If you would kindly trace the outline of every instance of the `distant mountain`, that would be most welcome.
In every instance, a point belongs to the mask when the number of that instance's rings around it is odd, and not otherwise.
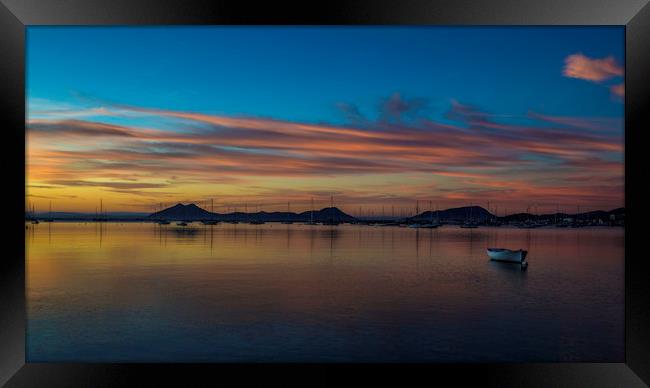
[[[264,212],[248,213],[238,212],[222,214],[209,212],[194,204],[184,205],[180,203],[161,211],[150,214],[134,212],[110,212],[103,215],[106,220],[117,221],[138,221],[163,219],[173,221],[196,221],[203,220],[236,221],[245,222],[255,220],[260,220],[266,222],[280,222],[284,221],[301,222],[311,221],[311,210],[299,213],[287,212]],[[495,218],[502,222],[549,221],[558,221],[568,218],[576,218],[581,222],[601,221],[606,222],[611,221],[613,215],[616,222],[625,220],[625,208],[619,208],[608,211],[592,211],[578,214],[554,213],[537,215],[525,213],[518,213],[500,217],[495,216],[480,206],[472,206],[447,209],[438,211],[425,211],[413,217],[407,218],[405,222],[428,222],[432,219],[445,223],[461,223],[471,219],[476,222],[483,222],[490,219]],[[313,211],[313,222],[320,222],[335,221],[340,222],[352,222],[358,220],[354,217],[349,215],[334,206]],[[61,212],[52,212],[50,217],[49,212],[40,212],[35,215],[39,219],[52,218],[56,220],[67,220],[90,221],[97,217],[95,213]],[[29,213],[25,217],[29,219]]]
[[[433,217],[434,223],[437,219],[441,222],[463,222],[471,220],[472,221],[480,222],[490,218],[494,218],[495,216],[480,206],[471,206],[467,207],[460,207],[437,211],[426,211],[418,215],[408,218],[408,222],[429,222]]]
[[[614,209],[608,212],[609,214],[620,215],[625,215],[625,208],[616,208],[618,209]]]
[[[317,211],[313,211],[313,218],[315,222],[333,221],[344,222],[350,222],[356,220],[356,218],[347,214],[343,212],[339,209],[335,207],[328,207]],[[311,211],[307,211],[297,215],[301,220],[308,221],[311,219]]]
[[[497,217],[485,209],[479,206],[473,206],[471,207],[462,207],[430,212],[426,211],[416,216],[408,218],[406,222],[428,222],[433,218],[434,222],[437,220],[444,223],[459,223],[469,220],[477,222],[483,222],[487,220],[494,219],[507,223],[512,222],[539,221],[549,221],[562,220],[566,218],[576,218],[581,221],[598,221],[609,222],[613,214],[617,219],[623,219],[625,215],[625,208],[619,208],[609,211],[597,211],[585,212],[577,214],[559,213],[541,214],[537,215],[526,213],[516,213],[501,217]]]
[[[625,208],[619,208],[608,211],[602,211],[602,210],[579,213],[560,213],[540,214],[538,215],[526,213],[519,213],[508,215],[503,217],[499,217],[499,220],[505,222],[517,222],[546,220],[550,221],[555,220],[562,220],[567,218],[576,219],[583,221],[596,221],[600,220],[604,221],[610,221],[612,215],[616,217],[616,219],[623,219],[625,215]]]
[[[154,219],[177,220],[189,221],[198,220],[209,220],[216,219],[215,214],[209,212],[193,204],[184,205],[178,202],[178,204],[155,213],[150,214],[147,218]]]
[[[278,222],[284,221],[301,222],[311,221],[312,216],[312,212],[308,211],[300,213],[286,212],[263,212],[249,213],[237,212],[221,214],[222,213],[211,213],[193,204],[186,205],[178,204],[161,211],[150,214],[147,218],[155,220],[158,219],[173,220],[196,221],[203,220],[236,221],[244,222],[251,221]],[[314,222],[336,221],[341,222],[350,222],[355,220],[355,218],[343,212],[339,209],[335,207],[331,207],[313,211],[313,218]]]

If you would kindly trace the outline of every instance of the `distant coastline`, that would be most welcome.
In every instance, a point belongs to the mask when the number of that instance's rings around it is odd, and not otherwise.
[[[93,213],[65,212],[44,212],[32,214],[26,211],[25,221],[49,219],[55,221],[104,222],[156,222],[162,219],[172,221],[204,221],[209,220],[223,222],[233,221],[246,222],[253,220],[268,222],[320,222],[335,221],[341,223],[373,223],[397,221],[410,223],[425,222],[433,219],[442,224],[461,224],[469,220],[481,225],[524,223],[528,222],[537,224],[580,223],[591,225],[600,225],[623,226],[625,218],[625,208],[619,208],[608,211],[601,210],[579,213],[567,213],[561,212],[544,214],[516,213],[504,216],[498,216],[479,206],[473,206],[452,208],[436,211],[423,211],[416,215],[408,217],[393,217],[386,215],[380,215],[369,217],[356,217],[348,214],[335,207],[329,207],[301,212],[236,212],[224,213],[210,212],[192,203],[185,205],[181,203],[155,213],[129,212],[118,212],[104,213],[99,216]]]

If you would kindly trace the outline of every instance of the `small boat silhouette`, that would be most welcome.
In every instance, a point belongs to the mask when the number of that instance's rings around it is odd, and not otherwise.
[[[490,259],[496,261],[518,263],[523,265],[527,265],[526,257],[528,252],[525,250],[520,249],[518,250],[513,250],[502,248],[487,248],[487,253]]]

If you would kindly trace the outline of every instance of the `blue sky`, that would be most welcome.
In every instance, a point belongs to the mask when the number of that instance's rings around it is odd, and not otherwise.
[[[341,208],[408,206],[418,199],[449,207],[489,201],[496,205],[522,211],[533,204],[553,211],[559,204],[586,209],[612,209],[623,205],[624,27],[50,27],[27,28],[28,195],[34,201],[56,201],[56,208],[82,212],[94,209],[100,197],[115,210],[148,210],[153,203],[192,202],[215,198],[222,206],[265,201],[267,210],[283,210],[288,199],[299,209],[309,206],[312,196],[327,201],[334,194]]]
[[[232,115],[249,115],[299,121],[342,123],[346,118],[336,106],[341,103],[354,104],[367,117],[376,117],[381,99],[399,91],[404,97],[428,99],[427,114],[440,118],[452,99],[481,107],[484,111],[506,115],[524,115],[530,110],[551,115],[576,116],[621,116],[623,104],[613,104],[608,90],[600,85],[562,76],[561,71],[565,58],[577,52],[593,58],[613,56],[620,65],[624,63],[624,30],[620,27],[515,27],[497,28],[475,27],[344,27],[324,28],[302,27],[207,27],[29,27],[27,37],[28,97],[78,104],[82,98],[103,100],[121,104]]]

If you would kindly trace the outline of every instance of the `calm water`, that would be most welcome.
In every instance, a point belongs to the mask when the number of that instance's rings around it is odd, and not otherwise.
[[[336,362],[573,361],[622,362],[624,354],[624,232],[622,228],[564,229],[458,228],[449,226],[434,230],[344,225],[339,227],[271,224],[176,227],[148,224],[44,223],[26,229],[28,318],[27,353],[28,361],[139,361],[192,362],[263,361]],[[529,249],[529,266],[524,272],[518,265],[489,262],[484,249],[489,246]]]

